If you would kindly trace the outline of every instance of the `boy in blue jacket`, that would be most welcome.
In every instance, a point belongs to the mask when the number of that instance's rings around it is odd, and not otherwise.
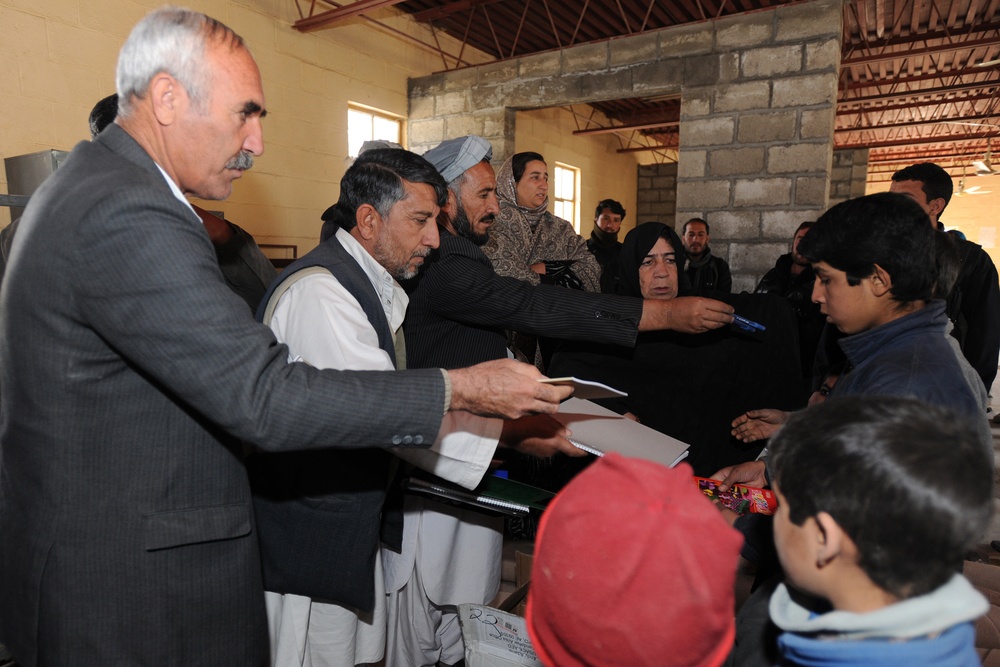
[[[992,505],[993,462],[968,419],[913,399],[846,397],[794,414],[771,442],[769,466],[779,504],[774,523],[774,540],[787,579],[770,597],[770,617],[783,632],[778,639],[779,665],[893,665],[978,666],[973,621],[988,610],[987,602],[960,573],[964,552],[981,537],[989,521]]]

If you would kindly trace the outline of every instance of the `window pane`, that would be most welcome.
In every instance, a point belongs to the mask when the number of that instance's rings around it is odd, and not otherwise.
[[[378,140],[387,140],[395,143],[399,143],[400,127],[400,121],[378,116],[373,116],[373,127],[372,138]]]
[[[571,170],[558,168],[559,173],[559,180],[561,187],[562,194],[558,195],[560,198],[567,199],[575,199],[575,181],[574,177],[575,175]]]
[[[566,165],[555,164],[553,171],[553,210],[554,214],[570,222],[579,234],[578,207],[576,185],[579,174],[579,169]]]
[[[348,114],[349,154],[352,158],[357,156],[364,142],[372,139],[372,127],[373,115],[356,109],[349,109]]]

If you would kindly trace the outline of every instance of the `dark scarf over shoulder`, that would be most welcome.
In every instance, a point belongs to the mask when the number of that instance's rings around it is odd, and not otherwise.
[[[696,259],[689,256],[690,262],[687,268],[690,269],[698,269],[707,265],[713,258],[713,256],[710,247],[706,247],[706,248],[700,259]]]
[[[591,239],[605,247],[614,247],[618,242],[618,236],[617,232],[613,234],[607,232],[603,230],[595,224],[591,234]]]

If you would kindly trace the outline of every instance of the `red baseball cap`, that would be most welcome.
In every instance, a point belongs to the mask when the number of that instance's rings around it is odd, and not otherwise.
[[[526,617],[529,634],[538,657],[549,667],[637,667],[670,665],[674,667],[717,667],[727,658],[735,635],[734,586],[742,535],[724,520],[715,506],[697,488],[690,465],[682,464],[673,469],[651,462],[610,453],[589,467],[560,492],[543,515],[538,531]]]

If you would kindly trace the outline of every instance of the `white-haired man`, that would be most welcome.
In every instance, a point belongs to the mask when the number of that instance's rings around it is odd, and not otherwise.
[[[206,230],[183,196],[222,199],[263,150],[261,120],[266,110],[260,72],[240,37],[218,21],[188,10],[164,7],[139,22],[122,48],[117,71],[120,117],[94,141],[81,143],[31,199],[22,217],[0,293],[0,460],[0,531],[7,546],[0,554],[0,636],[19,664],[90,665],[162,664],[259,665],[266,661],[267,639],[259,560],[241,439],[268,450],[369,445],[389,447],[402,435],[432,443],[447,407],[518,417],[529,411],[552,411],[564,391],[538,383],[535,369],[518,366],[450,372],[346,373],[291,364],[269,330],[252,320],[245,303],[226,287]]]

